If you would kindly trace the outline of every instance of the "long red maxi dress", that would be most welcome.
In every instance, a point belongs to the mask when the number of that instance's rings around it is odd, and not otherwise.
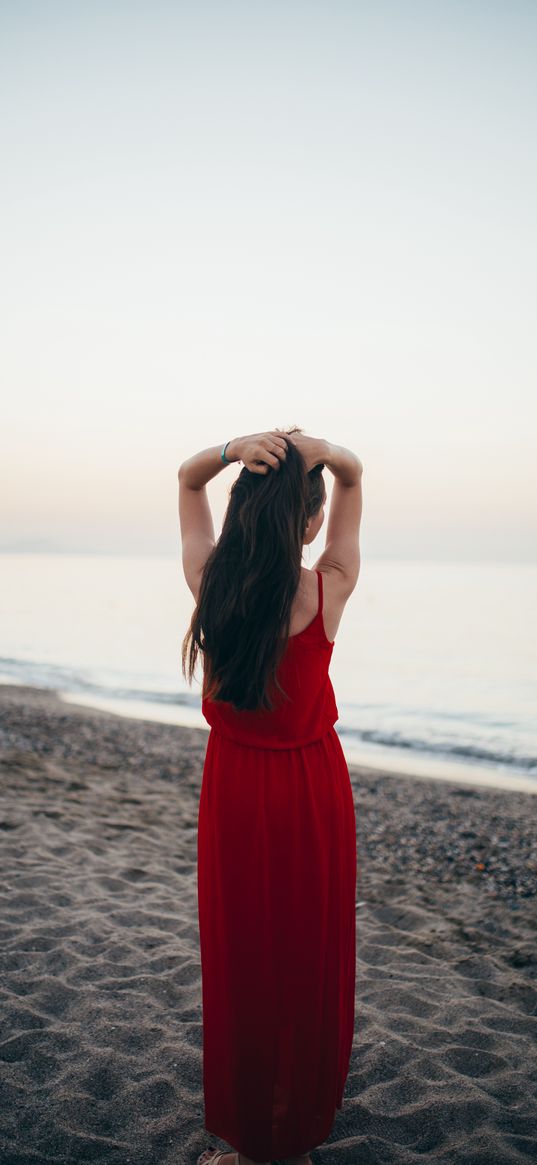
[[[202,699],[202,710],[210,728],[204,765],[198,815],[198,907],[202,979],[203,1079],[206,1130],[257,1162],[306,1153],[327,1139],[342,1103],[353,1041],[355,984],[356,826],[352,789],[346,760],[334,724],[339,714],[328,670],[333,648],[324,631],[322,573],[317,570],[319,601],[316,617],[303,631],[289,638],[277,678],[292,699],[271,711],[236,711],[230,703]]]

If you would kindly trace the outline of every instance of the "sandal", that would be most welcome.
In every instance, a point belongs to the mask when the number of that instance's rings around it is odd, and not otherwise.
[[[223,1156],[228,1155],[233,1151],[228,1149],[226,1150],[215,1150],[212,1156],[202,1161],[205,1153],[210,1150],[206,1149],[198,1156],[196,1165],[216,1165],[221,1160]],[[235,1152],[236,1161],[236,1165],[239,1165],[239,1154]]]

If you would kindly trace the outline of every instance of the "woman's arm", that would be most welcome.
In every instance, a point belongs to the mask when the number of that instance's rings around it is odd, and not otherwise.
[[[344,486],[355,486],[362,475],[363,467],[359,457],[350,450],[345,447],[326,442],[326,448],[323,459],[324,463],[338,481]]]
[[[215,536],[213,521],[207,491],[204,484],[190,486],[187,472],[189,461],[179,468],[179,497],[178,502],[182,549],[182,564],[186,582],[197,603],[200,584],[204,566],[214,546]],[[218,459],[214,456],[204,463],[212,476],[219,471]],[[215,454],[214,449],[204,451],[196,456],[205,460],[205,455]],[[220,460],[220,468],[225,463]],[[193,480],[200,480],[201,475]],[[217,449],[219,455],[221,447]]]
[[[327,443],[324,462],[334,476],[334,480],[327,525],[325,548],[315,565],[316,569],[326,569],[336,580],[332,593],[339,594],[341,601],[345,602],[356,585],[359,575],[361,559],[359,541],[362,512],[362,482],[363,468],[360,458],[350,450],[342,446]]]
[[[228,442],[225,454],[227,462],[242,460],[248,471],[267,474],[270,468],[279,469],[280,458],[284,459],[286,455],[286,438],[277,431],[268,431],[232,439]],[[178,473],[179,478],[188,489],[199,490],[218,474],[225,464],[220,457],[223,446],[215,446],[201,451],[180,465]]]
[[[287,435],[287,439],[293,442],[303,456],[308,473],[316,464],[324,464],[343,485],[354,485],[363,468],[360,459],[350,450],[342,446],[333,444],[324,439],[311,437],[301,433],[295,432]]]
[[[242,461],[250,471],[260,473],[269,473],[269,466],[279,470],[280,458],[286,458],[286,441],[273,431],[233,439],[228,442],[225,451],[226,463],[221,457],[223,445],[213,446],[201,451],[182,463],[178,471],[179,489],[179,515],[182,544],[182,562],[186,581],[196,600],[205,563],[215,544],[214,526],[206,488],[206,484],[220,472],[228,462]]]
[[[195,490],[200,490],[226,466],[227,462],[239,461],[239,456],[234,449],[235,441],[231,440],[227,444],[225,451],[226,463],[222,460],[221,455],[223,444],[202,450],[181,464],[178,473],[178,477],[187,488]]]
[[[214,446],[203,450],[181,464],[178,471],[179,489],[179,514],[182,548],[182,561],[185,578],[188,586],[197,602],[201,578],[206,561],[214,546],[215,536],[213,520],[206,488],[206,484],[222,470],[227,462],[238,460],[230,441],[225,449],[226,463],[221,459],[222,445]]]

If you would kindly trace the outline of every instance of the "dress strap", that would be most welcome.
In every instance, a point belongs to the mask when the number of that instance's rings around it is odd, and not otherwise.
[[[323,592],[322,571],[316,570],[318,577],[318,606],[317,619],[322,618],[323,608]]]

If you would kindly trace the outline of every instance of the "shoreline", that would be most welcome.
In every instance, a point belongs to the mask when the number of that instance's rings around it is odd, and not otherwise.
[[[343,732],[340,740],[349,766],[396,778],[403,777],[415,780],[432,780],[471,787],[500,789],[537,795],[537,778],[528,777],[518,770],[502,770],[477,762],[449,759],[413,752],[410,761],[407,751],[399,749],[388,750],[379,746],[371,756],[371,746],[366,746],[361,750],[354,746],[347,747]],[[183,728],[198,728],[208,736],[209,728],[205,721],[199,723],[201,714],[194,713],[188,718],[183,707],[181,713],[186,718],[179,723],[171,713],[168,719],[164,717],[161,709],[153,714],[149,703],[127,701],[112,697],[86,696],[57,689],[11,683],[1,680],[0,686],[19,687],[23,690],[47,692],[58,697],[68,706],[93,709],[128,720],[144,721]]]
[[[65,702],[51,690],[0,684],[1,862],[0,881],[3,1007],[1,1159],[10,1165],[31,1161],[60,1165],[89,1160],[117,1165],[192,1165],[206,1144],[228,1147],[205,1131],[203,1110],[201,976],[197,911],[197,816],[207,732],[133,718]],[[328,1140],[312,1153],[313,1165],[364,1160],[439,1165],[512,1165],[537,1159],[534,1101],[537,1075],[537,834],[527,793],[426,780],[349,764],[356,818],[358,860],[355,1028],[351,1062],[343,1102]]]

